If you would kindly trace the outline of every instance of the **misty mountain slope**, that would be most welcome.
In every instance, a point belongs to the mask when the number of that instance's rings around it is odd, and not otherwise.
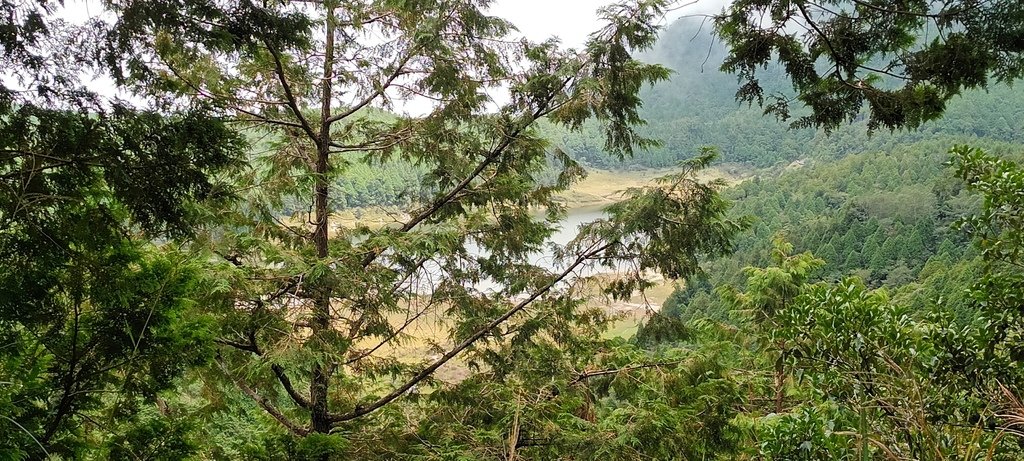
[[[744,163],[759,167],[785,165],[802,158],[840,158],[851,153],[890,149],[898,145],[927,139],[948,138],[950,143],[984,139],[998,141],[1023,142],[1024,92],[1020,87],[994,86],[987,91],[971,91],[952,101],[943,119],[925,124],[916,131],[878,132],[867,136],[866,122],[862,120],[828,134],[810,129],[790,129],[789,124],[764,115],[761,108],[736,102],[735,95],[738,85],[736,77],[718,70],[726,55],[726,47],[714,37],[712,25],[696,18],[683,18],[666,27],[655,47],[641,55],[644,60],[664,65],[674,71],[671,79],[643,91],[644,105],[642,116],[649,122],[644,131],[648,136],[663,141],[663,147],[640,153],[623,162],[603,154],[597,125],[581,134],[552,133],[555,142],[584,163],[605,168],[629,166],[664,167],[690,157],[702,146],[717,146],[722,152],[721,161]],[[767,95],[776,93],[792,94],[791,87],[782,72],[769,68],[760,76]]]

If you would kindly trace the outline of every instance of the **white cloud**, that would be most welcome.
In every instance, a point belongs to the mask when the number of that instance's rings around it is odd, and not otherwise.
[[[522,35],[534,41],[539,41],[552,37],[559,37],[565,46],[578,47],[585,42],[587,35],[600,27],[596,10],[609,2],[605,0],[499,0],[490,8],[490,13],[508,20],[516,25]]]
[[[566,47],[581,47],[588,35],[601,27],[597,12],[598,8],[613,3],[613,0],[496,0],[490,10],[491,14],[507,19],[517,27],[522,35],[534,41],[540,41],[552,37],[558,37]],[[686,0],[677,2],[679,9],[670,12],[663,23],[666,24],[677,18],[687,15],[698,14],[717,13],[730,0],[697,0],[691,3]]]

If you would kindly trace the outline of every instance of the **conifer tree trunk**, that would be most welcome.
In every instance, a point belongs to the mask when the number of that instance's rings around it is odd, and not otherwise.
[[[324,2],[327,9],[326,21],[325,56],[321,93],[320,131],[317,146],[315,169],[315,225],[313,236],[317,257],[323,260],[329,256],[328,237],[328,204],[329,182],[328,174],[329,166],[332,89],[335,23],[334,5],[329,2]],[[331,374],[331,367],[320,359],[313,363],[310,394],[312,431],[320,433],[329,433],[331,423],[329,418],[328,393]],[[325,331],[330,328],[330,308],[332,288],[329,284],[320,288],[315,296],[312,319],[312,341],[319,341]]]

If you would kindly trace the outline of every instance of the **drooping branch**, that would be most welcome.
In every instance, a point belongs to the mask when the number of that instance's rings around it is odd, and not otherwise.
[[[683,362],[683,360],[677,360],[673,361],[650,363],[624,367],[590,371],[580,373],[570,384],[576,384],[591,378],[611,375],[645,369],[666,367],[676,365]]]
[[[844,59],[837,53],[836,49],[831,42],[827,34],[825,34],[811,16],[811,15],[803,5],[797,2],[797,7],[803,17],[814,30],[825,45],[837,66],[843,65],[841,66],[849,65],[849,62]],[[845,83],[845,79],[842,79]]]
[[[315,144],[319,138],[302,112],[297,99],[293,92],[286,73],[280,54],[268,41],[264,40],[265,45],[273,58],[275,66],[275,72],[285,94],[287,105],[299,122],[303,130]]]
[[[330,124],[344,119],[354,114],[371,103],[376,99],[384,94],[392,85],[397,78],[406,73],[405,66],[414,55],[419,47],[415,47],[408,52],[403,58],[396,63],[395,69],[387,79],[379,85],[377,89],[361,101],[357,103],[347,110],[331,116],[327,118],[327,123]]]
[[[451,202],[491,165],[500,158],[504,152],[519,136],[525,130],[535,122],[552,111],[551,104],[566,86],[573,80],[574,76],[569,76],[564,79],[559,87],[547,96],[530,115],[526,122],[518,126],[510,133],[502,138],[500,143],[487,153],[482,161],[461,181],[446,193],[438,197],[428,206],[415,215],[400,228],[399,232],[408,232],[424,221],[428,219],[436,213],[443,207]],[[384,249],[373,249],[367,253],[362,262],[363,267],[368,266],[383,253]]]
[[[952,12],[948,12],[944,10],[937,13],[924,13],[905,10],[895,10],[883,7],[867,2],[860,0],[852,0],[853,3],[859,6],[879,12],[896,16],[911,16],[930,19],[939,20],[958,13],[960,11]]]
[[[404,332],[408,328],[430,310],[434,303],[432,298],[423,309],[413,315],[409,316],[401,325],[374,346],[347,359],[344,365],[350,365],[368,357],[389,343]],[[364,311],[356,321],[354,322],[348,338],[350,342],[354,339],[358,328],[364,323],[367,312]]]
[[[293,385],[282,366],[277,364],[272,364],[271,369],[282,385],[288,394],[296,404],[303,408],[308,409],[311,407],[310,401],[298,392]]]
[[[837,67],[840,66],[846,67],[851,66],[871,72],[876,72],[891,77],[903,80],[910,80],[907,76],[894,73],[889,70],[881,69],[863,64],[859,62],[851,62],[838,55],[837,51],[826,34],[818,25],[804,6],[798,4],[798,8],[806,21],[824,43]],[[867,88],[855,85],[849,82],[844,78],[840,78],[840,81],[850,88],[861,90],[866,90]]]
[[[608,242],[603,244],[591,246],[589,250],[580,255],[562,272],[532,294],[480,329],[443,355],[392,392],[366,406],[357,405],[353,410],[347,413],[338,415],[332,415],[330,420],[334,423],[340,423],[348,421],[364,416],[381,408],[400,397],[414,386],[431,376],[435,371],[488,334],[509,319],[523,310],[542,296],[546,294],[558,284],[570,276],[582,265],[593,259],[617,242]]]
[[[230,109],[257,119],[260,122],[271,125],[302,129],[302,124],[289,121],[270,118],[255,111],[244,108],[237,104],[229,104],[225,101],[233,101],[241,103],[247,102],[266,105],[284,105],[289,106],[291,102],[285,101],[269,101],[265,100],[255,101],[247,101],[231,95],[220,95],[214,94],[187,78],[170,63],[165,62],[168,70],[182,83],[189,87],[198,96],[213,101],[219,101],[230,108]]]
[[[92,156],[78,159],[74,158],[63,158],[51,155],[41,152],[33,152],[17,149],[2,149],[0,152],[0,159],[5,160],[11,159],[26,158],[30,159],[41,158],[49,160],[55,163],[43,165],[32,164],[30,168],[24,168],[19,170],[15,170],[10,173],[0,175],[0,180],[5,180],[14,178],[24,176],[27,169],[34,174],[53,169],[75,164],[93,167],[101,167],[105,166],[95,161],[103,159],[99,156]]]
[[[271,364],[271,369],[284,388],[286,392],[297,405],[306,409],[310,408],[309,399],[300,394],[295,388],[287,374],[285,368],[278,364]],[[249,352],[259,357],[263,357],[263,353],[256,343],[254,334],[250,334],[248,342],[244,343],[230,340],[220,339],[214,339],[215,343],[231,347],[242,351]]]
[[[231,347],[241,351],[248,352],[258,356],[262,355],[260,350],[253,344],[245,343],[219,338],[218,339],[214,339],[214,343],[222,345]]]

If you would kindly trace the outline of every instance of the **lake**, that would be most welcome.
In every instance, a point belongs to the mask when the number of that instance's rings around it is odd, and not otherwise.
[[[556,232],[549,238],[548,242],[555,245],[563,246],[573,240],[578,234],[580,226],[605,217],[603,210],[606,205],[598,205],[571,209],[567,211],[567,216],[562,220]],[[531,256],[528,261],[534,265],[553,271],[561,271],[565,267],[557,264],[551,245],[546,245],[542,251]],[[417,278],[421,280],[439,280],[442,275],[440,267],[435,263],[427,263],[423,269],[423,276]],[[473,287],[482,292],[497,292],[503,287],[499,284],[490,280],[484,280]],[[421,282],[411,284],[409,288],[421,293],[429,292],[433,288],[433,284]],[[472,242],[467,242],[466,249],[472,256],[482,256],[487,253]],[[611,272],[606,269],[596,268],[586,268],[579,271],[579,275],[590,275],[603,272]],[[539,214],[537,219],[543,219]]]

